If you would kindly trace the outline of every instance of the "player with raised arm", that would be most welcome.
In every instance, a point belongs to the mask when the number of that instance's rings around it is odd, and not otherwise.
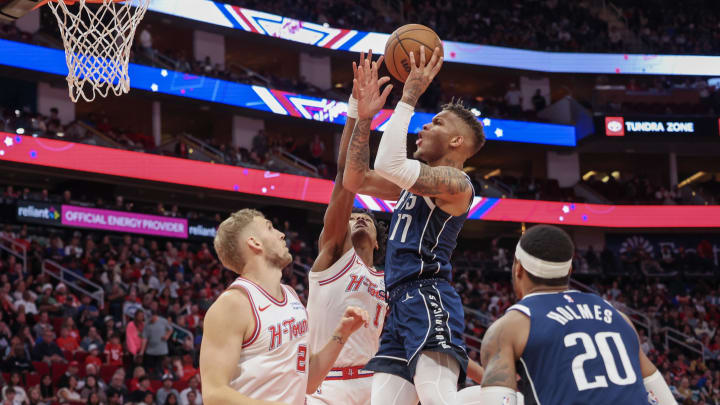
[[[284,234],[273,227],[272,223],[256,210],[244,209],[234,213],[219,225],[214,243],[219,258],[225,267],[236,273],[238,277],[223,294],[218,297],[206,314],[200,354],[200,369],[203,391],[203,400],[206,405],[235,404],[276,404],[305,405],[307,387],[319,385],[328,373],[349,337],[362,326],[368,324],[368,313],[363,308],[347,307],[328,341],[318,352],[309,351],[307,345],[308,324],[306,310],[293,289],[281,283],[282,269],[293,261],[284,240]]]
[[[309,275],[308,313],[310,326],[309,345],[311,351],[319,350],[330,337],[333,325],[337,324],[347,305],[366,309],[371,317],[369,326],[358,331],[349,338],[325,380],[319,387],[308,386],[308,404],[330,404],[365,405],[370,403],[372,379],[373,372],[362,369],[377,351],[387,308],[385,301],[385,286],[383,272],[374,268],[374,256],[380,256],[384,242],[385,228],[375,220],[371,212],[352,212],[355,194],[343,188],[343,179],[347,148],[357,117],[357,101],[354,90],[348,104],[347,121],[343,129],[338,156],[338,170],[331,196],[324,218],[324,226],[318,242],[319,253]],[[365,54],[360,55],[360,65],[364,64]],[[357,72],[357,65],[353,61],[353,70]],[[369,61],[372,57],[372,51],[366,56]],[[381,79],[380,84],[388,81]]]
[[[677,404],[662,376],[640,348],[639,338],[630,320],[598,295],[568,289],[574,246],[568,234],[559,228],[546,225],[537,225],[527,230],[517,245],[512,272],[513,287],[519,302],[509,308],[505,314],[491,325],[482,341],[481,358],[485,373],[479,398],[482,405],[515,405],[517,392],[522,392],[525,405],[554,404],[592,404],[596,405],[629,404],[673,405]],[[517,383],[517,374],[522,377]]]
[[[417,404],[419,399],[423,405],[463,403],[457,392],[458,381],[464,378],[466,371],[471,378],[480,380],[482,368],[473,362],[468,369],[468,358],[462,336],[464,329],[464,312],[460,298],[450,283],[452,268],[450,258],[474,197],[474,192],[469,178],[462,170],[465,161],[479,150],[485,142],[483,128],[474,115],[458,103],[446,105],[419,133],[414,159],[408,159],[406,149],[408,125],[418,99],[439,71],[442,64],[439,48],[435,50],[430,61],[426,64],[425,49],[421,48],[419,67],[415,62],[415,55],[411,54],[411,71],[404,85],[402,98],[386,126],[375,161],[375,170],[369,170],[369,139],[372,118],[383,106],[390,91],[389,85],[381,93],[377,76],[377,65],[367,61],[359,67],[354,83],[358,97],[358,118],[349,147],[343,185],[351,191],[398,201],[390,224],[385,267],[385,280],[390,309],[378,352],[365,368],[376,371],[373,381],[372,404]]]

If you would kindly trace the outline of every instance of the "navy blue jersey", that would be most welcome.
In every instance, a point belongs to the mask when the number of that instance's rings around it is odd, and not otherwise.
[[[644,386],[639,363],[639,344],[637,335],[631,326],[614,307],[597,295],[575,291],[530,294],[508,309],[520,311],[530,318],[530,330],[526,347],[517,365],[518,372],[522,378],[517,390],[523,393],[526,405],[547,404],[648,405],[648,395]]]
[[[385,277],[386,287],[389,291],[400,282],[424,278],[442,278],[450,281],[452,268],[450,260],[459,233],[467,217],[467,212],[459,216],[453,216],[436,207],[431,198],[415,195],[407,190],[403,190],[391,220],[387,245],[385,268]]]

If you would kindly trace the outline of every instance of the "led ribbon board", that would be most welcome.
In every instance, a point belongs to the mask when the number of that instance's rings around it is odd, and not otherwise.
[[[2,170],[2,161],[6,161],[168,183],[324,204],[329,202],[333,183],[327,180],[190,160],[27,136],[0,133],[0,170]],[[680,228],[699,228],[720,227],[720,206],[606,205],[475,197],[468,218],[499,221],[560,224],[601,227]],[[57,207],[34,206],[23,209],[22,216],[47,221],[61,220]],[[392,212],[395,202],[359,195],[355,200],[356,206],[384,212]],[[150,223],[148,227],[176,231],[176,225]]]
[[[129,70],[131,87],[136,89],[195,99],[311,120],[344,125],[346,118],[347,104],[344,102],[307,96],[288,92],[179,72],[139,65],[131,64]],[[530,143],[563,146],[575,146],[576,142],[574,126],[506,120],[483,117],[487,140]],[[64,51],[5,40],[0,40],[0,65],[8,66],[64,76],[67,74]],[[433,114],[417,112],[412,117],[409,128],[410,133],[417,133],[425,123],[430,122]],[[372,121],[372,129],[382,131],[393,111],[386,109],[380,111]]]
[[[448,41],[443,41],[445,61],[484,66],[559,73],[628,74],[697,75],[709,76],[720,75],[720,57],[716,56],[589,53],[548,52]],[[389,34],[336,28],[207,0],[153,0],[149,7],[151,11],[205,23],[283,39],[323,48],[356,52],[371,50],[377,54],[383,52]]]

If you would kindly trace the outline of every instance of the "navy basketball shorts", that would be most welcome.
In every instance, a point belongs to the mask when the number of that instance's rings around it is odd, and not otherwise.
[[[447,353],[457,360],[460,366],[460,381],[464,381],[468,362],[468,357],[462,335],[464,328],[464,313],[461,298],[446,279],[436,279],[413,280],[394,287],[388,294],[389,311],[381,338],[379,350],[364,369],[397,375],[413,383],[418,358],[423,351],[431,351]]]

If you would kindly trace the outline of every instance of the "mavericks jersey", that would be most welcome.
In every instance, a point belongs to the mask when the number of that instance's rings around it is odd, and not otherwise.
[[[407,190],[403,190],[393,213],[388,236],[385,269],[385,280],[387,289],[390,290],[401,282],[424,278],[443,278],[451,282],[452,266],[450,262],[451,255],[457,244],[457,238],[467,217],[467,212],[459,216],[453,216],[445,212],[436,206],[431,198],[412,194]],[[471,200],[467,203],[469,208]]]
[[[644,386],[639,363],[639,344],[636,332],[614,307],[597,295],[570,290],[566,292],[529,294],[507,310],[519,311],[530,318],[530,331],[524,351],[517,364],[517,369],[522,378],[517,390],[524,394],[525,405],[556,404],[570,405],[577,404],[613,405],[617,404],[644,405],[648,404],[648,395]]]
[[[257,284],[239,276],[229,288],[243,289],[248,297],[255,320],[255,328],[251,338],[242,343],[242,351],[236,374],[230,382],[232,388],[254,399],[281,402],[293,405],[304,405],[305,395],[307,384],[307,368],[309,357],[307,342],[308,325],[306,309],[291,287],[282,284],[284,297],[282,301],[278,301]]]
[[[308,309],[311,332],[309,336],[310,348],[312,352],[319,352],[329,340],[348,306],[355,306],[365,309],[370,316],[369,326],[360,328],[349,337],[333,367],[364,366],[377,352],[387,309],[385,301],[385,285],[383,273],[365,265],[357,255],[354,248],[351,248],[326,270],[309,273],[309,288]]]

